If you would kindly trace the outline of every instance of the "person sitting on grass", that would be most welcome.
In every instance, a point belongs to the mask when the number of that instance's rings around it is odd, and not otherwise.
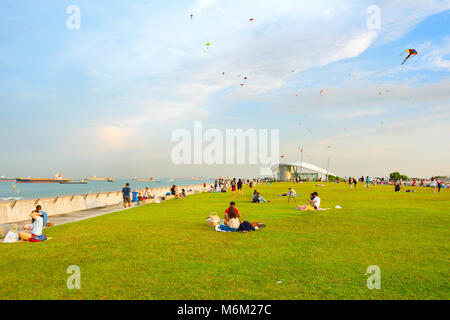
[[[230,208],[233,208],[235,211],[237,217],[240,218],[242,216],[237,207],[236,208],[236,204],[233,200],[231,203],[230,201],[230,207],[225,210],[224,219],[224,224],[227,225],[228,225],[229,216],[229,212]]]
[[[252,201],[252,203],[254,203],[271,202],[267,200],[261,196],[259,192],[256,191],[258,190],[255,190]]]
[[[44,218],[40,211],[35,210],[29,215],[32,219],[33,223],[33,227],[31,231],[31,232],[24,231],[20,232],[19,231],[19,236],[20,240],[34,242],[39,242],[43,241],[47,239],[45,235],[44,236],[42,232],[44,227]]]
[[[153,198],[150,193],[149,190],[149,189],[150,188],[146,187],[143,194],[142,199],[145,200],[151,199]]]
[[[320,210],[320,204],[321,200],[317,192],[315,192],[310,195],[309,205],[298,206],[297,209],[298,210],[307,211]]]
[[[219,226],[220,230],[228,232],[229,231],[233,232],[237,232],[239,228],[240,224],[240,221],[237,213],[235,207],[231,206],[228,208],[227,217],[228,217],[227,222],[225,222]]]

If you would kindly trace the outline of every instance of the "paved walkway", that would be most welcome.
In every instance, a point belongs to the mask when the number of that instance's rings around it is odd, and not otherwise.
[[[47,217],[49,222],[53,222],[57,225],[60,225],[73,222],[91,218],[123,210],[125,210],[122,203],[120,204],[114,205],[96,208],[80,211],[57,215]],[[24,231],[23,226],[31,223],[31,217],[29,220],[11,223],[5,224],[0,224],[0,238],[3,238],[7,232],[11,230],[16,226],[18,231]],[[134,202],[131,207],[131,208],[135,207]]]

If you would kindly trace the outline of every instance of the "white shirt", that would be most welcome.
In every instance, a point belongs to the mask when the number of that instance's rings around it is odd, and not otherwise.
[[[292,188],[289,194],[292,196],[296,195],[296,191],[293,189]]]
[[[312,205],[316,208],[318,209],[320,208],[320,204],[321,200],[317,195],[312,201]]]
[[[42,235],[43,225],[43,217],[37,216],[33,223],[33,227],[31,233],[35,235]]]

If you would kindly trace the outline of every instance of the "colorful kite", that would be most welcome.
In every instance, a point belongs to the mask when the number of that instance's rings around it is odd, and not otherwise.
[[[414,56],[418,54],[418,52],[414,49],[406,49],[405,51],[400,54],[403,55],[406,51],[408,54],[408,55],[403,62],[402,65],[412,56]]]
[[[207,44],[206,42],[206,49],[208,49],[210,45],[209,41]]]
[[[249,19],[250,23],[251,22],[255,20],[252,18]]]

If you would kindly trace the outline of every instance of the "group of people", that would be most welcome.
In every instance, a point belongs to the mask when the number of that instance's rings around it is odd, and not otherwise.
[[[356,188],[358,182],[363,183],[365,183],[367,189],[371,188],[370,187],[371,182],[373,183],[368,175],[366,178],[362,177],[358,179],[355,177],[344,178],[344,182],[349,184],[351,189]]]
[[[225,211],[224,218],[220,224],[216,226],[216,231],[231,232],[241,232],[248,233],[246,232],[257,230],[266,226],[264,224],[255,222],[253,223],[246,221],[241,221],[240,219],[242,215],[233,200]]]
[[[297,206],[296,208],[297,210],[308,211],[321,210],[320,204],[321,202],[321,200],[317,192],[314,192],[310,194],[309,204],[306,204],[301,206]]]
[[[131,195],[132,189],[131,191],[130,184],[126,183],[122,190],[124,208],[131,207],[131,201],[132,203]],[[156,197],[152,195],[151,196],[150,190],[147,186],[144,190],[140,190],[138,191],[137,200],[137,205],[141,205],[144,200],[154,199]]]
[[[45,234],[43,234],[43,228],[47,226],[48,224],[47,220],[48,216],[46,212],[42,211],[42,205],[37,205],[35,209],[30,214],[31,220],[32,218],[32,223],[31,230],[19,232],[19,239],[23,241],[38,242],[45,241],[47,238]],[[24,227],[28,229],[28,225]]]
[[[243,197],[243,185],[248,185],[250,189],[254,188],[257,185],[264,182],[266,180],[260,178],[256,179],[250,179],[224,178],[222,177],[215,180],[214,184],[209,187],[209,192],[222,193],[228,192],[230,189],[234,198],[236,195],[236,190],[239,197]],[[206,183],[204,183],[204,188],[206,188]]]

